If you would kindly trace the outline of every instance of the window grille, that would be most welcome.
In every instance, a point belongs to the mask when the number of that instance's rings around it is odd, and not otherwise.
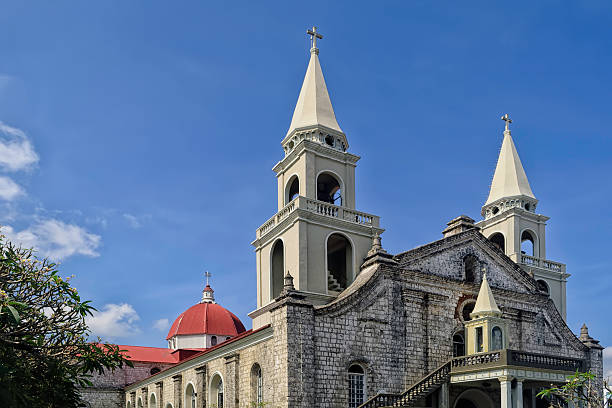
[[[349,376],[348,374],[349,382],[349,408],[356,408],[364,403],[365,397],[365,376],[362,366],[354,365],[349,368]]]
[[[257,403],[259,404],[263,403],[263,380],[261,368],[257,368]]]

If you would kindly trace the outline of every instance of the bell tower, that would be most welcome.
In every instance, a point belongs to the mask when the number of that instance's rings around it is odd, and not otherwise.
[[[534,277],[537,281],[539,290],[550,296],[562,316],[566,319],[566,283],[569,276],[566,272],[566,265],[546,259],[545,228],[549,217],[536,213],[537,200],[532,191],[512,137],[509,126],[512,121],[507,114],[501,117],[506,122],[501,149],[487,200],[482,208],[481,214],[485,218],[476,224],[484,235],[499,247],[509,257]]]
[[[370,247],[374,236],[383,232],[379,225],[379,217],[356,210],[355,193],[355,166],[360,157],[348,152],[349,144],[346,136],[337,122],[320,64],[317,40],[324,38],[314,27],[306,32],[311,36],[310,60],[288,131],[281,143],[285,155],[273,168],[277,178],[278,212],[256,230],[256,239],[251,243],[255,247],[257,267],[257,309],[249,315],[254,319],[254,328],[267,324],[266,306],[281,294],[285,274],[289,273],[294,279],[295,289],[315,304],[323,304],[332,300],[353,282]]]

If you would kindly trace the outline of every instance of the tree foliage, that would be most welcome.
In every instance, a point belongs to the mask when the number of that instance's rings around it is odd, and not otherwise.
[[[551,386],[551,388],[543,390],[537,394],[538,397],[548,399],[553,407],[558,408],[566,408],[568,402],[574,404],[575,407],[581,406],[595,408],[601,408],[608,407],[612,396],[612,390],[608,381],[600,382],[592,372],[583,373],[577,372],[569,377],[564,385],[556,386]]]
[[[75,288],[71,287],[69,278],[60,277],[57,265],[46,259],[40,260],[34,256],[32,250],[16,247],[0,235],[0,407],[76,407],[81,404],[79,388],[91,385],[90,379],[94,373],[102,374],[104,370],[112,370],[125,364],[130,365],[124,358],[117,345],[87,342],[90,334],[84,318],[95,310],[89,301],[83,301]]]

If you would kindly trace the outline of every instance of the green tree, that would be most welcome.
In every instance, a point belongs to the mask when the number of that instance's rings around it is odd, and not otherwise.
[[[545,398],[550,401],[551,406],[558,408],[565,408],[567,402],[573,403],[576,407],[581,406],[593,408],[602,408],[610,406],[609,402],[611,401],[612,394],[612,390],[608,381],[604,380],[603,383],[598,380],[595,375],[590,372],[584,373],[577,372],[569,377],[564,385],[557,386],[551,385],[551,388],[543,390],[537,394],[538,397]]]
[[[70,286],[69,278],[61,278],[56,264],[46,259],[40,260],[35,257],[32,250],[18,247],[7,241],[4,236],[0,235],[0,407],[78,407],[82,403],[79,392],[80,387],[90,386],[92,374],[132,364],[124,359],[117,345],[88,342],[90,334],[84,318],[95,310],[88,301],[82,301],[76,289]]]

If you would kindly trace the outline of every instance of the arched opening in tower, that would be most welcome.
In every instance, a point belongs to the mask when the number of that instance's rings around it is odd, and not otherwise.
[[[348,239],[342,235],[336,233],[331,235],[328,239],[327,244],[327,254],[328,288],[329,292],[339,292],[345,289],[352,281],[353,276],[352,259],[352,247]]]
[[[335,177],[328,173],[323,173],[318,176],[317,183],[317,200],[341,206],[342,202],[341,186],[339,181]]]
[[[285,204],[286,205],[293,200],[298,196],[299,196],[299,179],[297,176],[293,176],[293,177],[287,185],[286,193]]]
[[[521,233],[521,253],[530,256],[535,256],[535,242],[534,235],[530,231],[526,230]]]
[[[283,287],[284,267],[284,248],[283,241],[279,239],[274,245],[273,247],[271,259],[271,272],[272,294],[271,299],[274,299],[279,296],[281,292]]]
[[[502,233],[497,232],[499,233],[495,233],[489,237],[489,240],[499,247],[502,252],[505,252],[505,239]]]

